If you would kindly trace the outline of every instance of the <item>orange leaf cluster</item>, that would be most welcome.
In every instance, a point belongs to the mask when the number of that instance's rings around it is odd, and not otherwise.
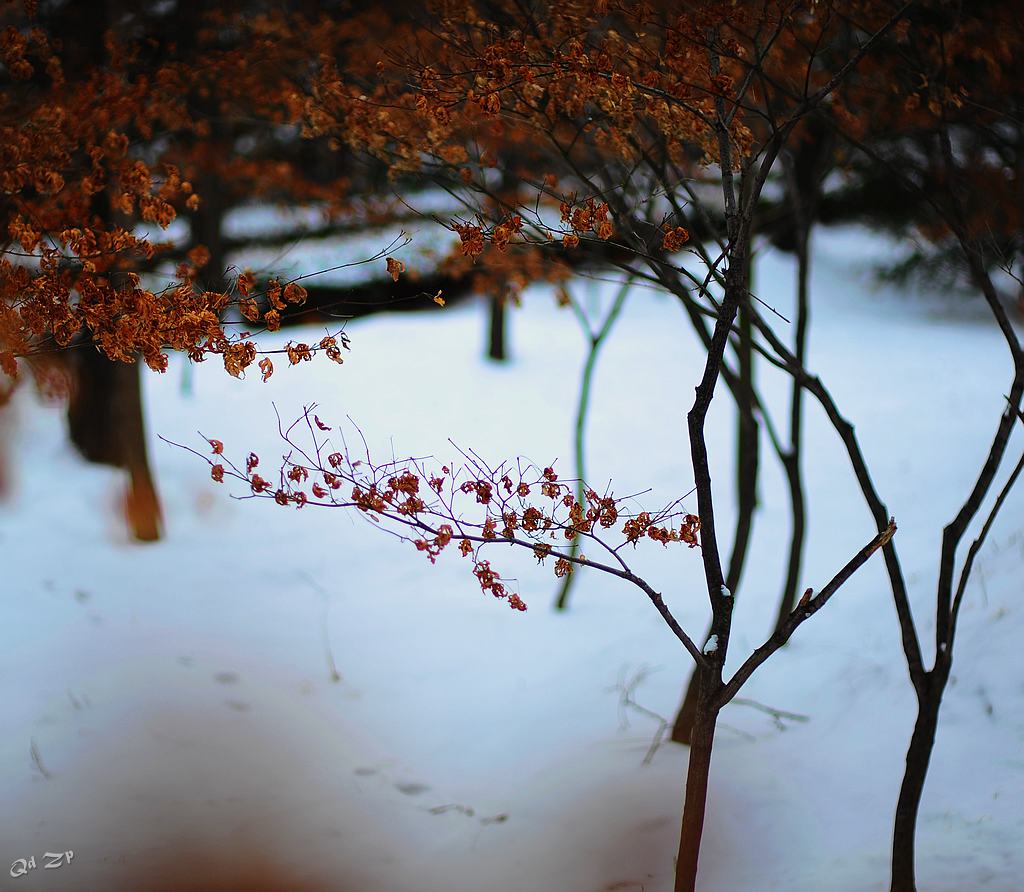
[[[310,91],[308,59],[352,43],[352,20],[306,19],[291,11],[253,14],[243,9],[187,10],[187,22],[171,36],[155,29],[143,13],[126,7],[124,16],[105,33],[85,8],[40,11],[34,20],[10,3],[0,15],[0,79],[5,87],[0,105],[0,189],[5,194],[0,225],[0,368],[9,378],[18,374],[17,358],[58,351],[86,337],[110,359],[131,362],[139,355],[154,370],[166,368],[168,350],[186,351],[195,361],[209,354],[223,354],[228,372],[239,375],[252,359],[246,338],[229,334],[222,325],[223,312],[238,299],[197,285],[196,274],[211,260],[209,248],[195,240],[178,247],[152,238],[184,215],[194,224],[205,209],[202,190],[215,187],[220,201],[262,196],[338,204],[346,183],[316,179],[302,164],[263,152],[236,152],[220,120],[242,120],[261,144],[283,126],[297,127],[305,113],[300,97]],[[281,309],[271,292],[269,311],[258,302],[253,277],[243,275],[236,284],[244,316],[274,330]],[[162,256],[181,261],[173,284],[158,281],[155,272]],[[302,303],[305,291],[293,283],[284,288],[285,302]],[[52,38],[48,28],[72,29],[80,25],[74,41]]]
[[[261,460],[251,452],[243,467],[223,458],[223,443],[209,440],[217,463],[210,460],[213,478],[220,483],[227,475],[246,484],[252,495],[274,500],[279,505],[300,508],[308,504],[354,509],[375,523],[386,525],[408,540],[433,563],[454,542],[461,556],[474,556],[473,571],[482,589],[507,602],[513,609],[524,610],[527,606],[479,551],[493,543],[502,542],[529,549],[540,562],[554,557],[553,573],[561,578],[576,565],[591,565],[585,555],[563,551],[568,540],[593,539],[612,552],[643,537],[666,544],[677,541],[698,547],[699,520],[693,515],[677,515],[672,506],[656,513],[629,514],[620,499],[584,486],[581,501],[574,496],[572,487],[580,481],[562,481],[552,465],[541,469],[515,462],[492,468],[473,456],[461,465],[450,463],[431,469],[412,459],[375,464],[369,456],[355,461],[344,451],[331,450],[329,435],[333,432],[310,408],[281,434],[288,448],[280,468],[280,485],[275,489],[255,471]],[[614,535],[620,540],[616,546],[603,537]]]

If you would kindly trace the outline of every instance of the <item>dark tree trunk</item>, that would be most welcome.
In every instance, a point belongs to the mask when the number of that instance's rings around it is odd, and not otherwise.
[[[739,330],[740,334],[739,355],[740,386],[738,395],[737,466],[737,519],[729,566],[725,584],[732,593],[738,590],[749,547],[754,515],[757,507],[757,483],[759,463],[759,427],[755,414],[755,397],[753,339],[749,314],[742,307],[739,314]]]
[[[685,690],[684,696],[673,725],[671,737],[672,741],[681,744],[690,745],[698,706],[696,672],[693,672]]]
[[[906,767],[898,799],[894,824],[892,859],[891,892],[916,892],[915,861],[915,843],[917,822],[921,800],[935,740],[940,706],[948,672],[937,668],[925,675],[925,682],[918,696],[918,714],[906,758]]]
[[[755,398],[753,337],[749,314],[741,307],[739,313],[739,367],[738,384],[733,393],[737,407],[737,518],[731,555],[725,583],[734,596],[739,587],[752,532],[754,515],[757,507],[757,484],[759,469],[760,430],[755,414]],[[672,728],[671,741],[685,745],[691,745],[692,729],[698,712],[697,671],[690,676]],[[747,281],[752,284],[752,263],[748,257]],[[704,638],[705,643],[710,633],[710,627]]]
[[[800,382],[794,381],[791,399],[790,426],[790,445],[782,460],[790,494],[792,525],[785,581],[780,599],[776,625],[780,628],[796,606],[806,530],[806,503],[801,465],[803,424],[803,388]],[[798,274],[797,293],[797,313],[795,354],[799,363],[804,366],[806,359],[806,347],[809,318],[810,231],[808,226],[800,226],[797,241]]]
[[[223,220],[225,208],[220,197],[217,183],[208,179],[200,180],[199,190],[202,200],[200,206],[193,214],[191,220],[193,245],[204,245],[209,252],[209,261],[200,273],[199,279],[208,290],[220,292],[225,289],[226,281],[226,249],[223,234]],[[225,152],[230,150],[225,146]]]
[[[690,747],[679,848],[677,858],[674,891],[679,892],[695,892],[699,854],[705,818],[707,795],[714,738],[719,708],[715,706],[712,693],[716,687],[709,671],[704,673],[699,685],[701,689],[697,697],[698,702],[690,736]]]
[[[790,491],[792,523],[792,528],[786,575],[777,615],[776,626],[781,627],[796,606],[806,527],[806,509],[799,463],[799,450],[794,450],[784,457],[783,463]]]
[[[816,135],[799,148],[795,157],[788,155],[783,156],[787,182],[788,201],[791,207],[793,247],[797,258],[797,310],[794,351],[798,363],[805,365],[806,361],[810,308],[809,280],[810,274],[810,240],[821,197],[821,182],[834,141],[832,137],[818,129]],[[786,574],[777,615],[777,628],[782,626],[796,605],[799,589],[799,576],[802,565],[806,526],[806,500],[801,469],[803,425],[803,387],[801,382],[793,381],[790,414],[790,446],[782,458],[790,495],[792,527]]]
[[[501,362],[508,360],[506,344],[506,316],[507,312],[506,301],[500,297],[489,297],[489,319],[488,348],[487,357],[491,360]]]
[[[114,371],[115,385],[113,392],[116,429],[115,435],[121,443],[124,466],[129,474],[129,486],[126,494],[125,507],[129,528],[136,539],[143,541],[155,541],[160,538],[162,517],[159,500],[148,459],[141,391],[141,361],[131,364],[117,363]]]
[[[68,408],[69,436],[83,457],[92,462],[123,467],[123,455],[119,442],[112,434],[114,427],[114,407],[109,395],[113,394],[116,363],[109,361],[89,341],[69,354],[72,374],[72,385]]]
[[[141,394],[140,363],[111,362],[88,343],[72,353],[73,382],[68,412],[70,438],[85,458],[91,461],[125,468],[130,476],[124,504],[126,516],[132,536],[143,541],[154,541],[160,538],[161,514],[159,499],[148,461]]]
[[[88,460],[124,468],[128,471],[129,481],[124,500],[125,515],[132,535],[141,541],[154,541],[160,537],[161,515],[159,500],[148,462],[145,437],[138,362],[124,363],[109,360],[96,349],[86,333],[85,341],[71,352],[73,376],[68,408],[69,438]],[[76,28],[77,44],[89,52],[102,55],[103,35],[108,28],[118,30],[125,7],[123,0],[106,0],[90,6],[80,28]],[[113,222],[117,216],[107,191],[94,195],[92,211],[106,224]],[[119,275],[115,272],[111,278],[115,283]]]

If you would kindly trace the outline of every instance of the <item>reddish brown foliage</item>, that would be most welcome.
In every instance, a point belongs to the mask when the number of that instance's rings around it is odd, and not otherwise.
[[[473,572],[482,588],[519,611],[527,609],[523,600],[480,553],[488,544],[502,542],[530,549],[541,564],[553,556],[555,576],[564,576],[575,565],[600,567],[621,574],[628,572],[619,552],[645,537],[666,545],[675,541],[698,547],[699,518],[679,511],[675,502],[655,513],[627,511],[623,499],[583,486],[583,501],[574,496],[575,480],[562,481],[552,466],[541,469],[515,460],[491,467],[472,453],[463,453],[461,463],[435,464],[416,459],[375,463],[368,452],[357,460],[346,450],[333,450],[328,434],[333,431],[308,408],[302,417],[281,432],[288,451],[279,467],[277,488],[255,472],[261,458],[251,452],[242,467],[225,458],[223,444],[215,439],[208,440],[218,461],[207,458],[215,482],[231,478],[246,484],[251,495],[271,499],[280,506],[354,508],[374,522],[386,524],[433,562],[455,541],[462,557],[473,556]],[[605,556],[605,565],[562,547],[576,538],[590,542]],[[619,536],[610,534],[621,523]]]

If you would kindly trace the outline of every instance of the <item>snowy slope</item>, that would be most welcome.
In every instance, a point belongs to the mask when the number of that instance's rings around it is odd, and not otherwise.
[[[484,595],[456,555],[430,566],[420,554],[345,513],[232,500],[196,459],[155,439],[201,444],[196,431],[224,440],[229,452],[278,456],[272,400],[286,418],[314,400],[329,423],[353,417],[377,454],[450,454],[447,437],[490,458],[518,454],[571,471],[570,429],[584,342],[574,318],[537,290],[511,318],[514,362],[503,368],[481,362],[484,316],[472,305],[432,318],[371,318],[349,328],[354,348],[341,369],[323,361],[239,383],[211,364],[194,369],[192,396],[181,393],[181,364],[146,380],[148,421],[167,525],[166,540],[148,547],[128,543],[115,514],[119,475],[78,461],[64,441],[60,410],[20,397],[12,452],[18,459],[17,488],[0,510],[5,573],[0,602],[0,697],[0,889],[127,889],[154,857],[204,847],[244,861],[257,850],[302,878],[328,878],[328,888],[523,892],[670,889],[686,750],[666,743],[643,765],[657,721],[620,706],[620,688],[640,670],[637,702],[670,719],[690,667],[685,653],[641,594],[592,572],[580,578],[567,616],[550,611],[556,581],[521,554],[491,558],[518,578],[530,611],[519,615]],[[716,752],[700,885],[705,892],[885,889],[891,818],[915,709],[881,564],[873,561],[750,682],[742,696],[809,717],[780,729],[762,712],[743,704],[726,708]],[[977,312],[934,300],[906,300],[869,290],[861,267],[881,246],[856,231],[823,238],[816,252],[811,361],[854,423],[891,511],[927,651],[940,531],[974,480],[1002,404],[1010,364],[996,332]],[[1024,689],[1017,650],[1024,627],[1020,569],[1024,553],[1024,490],[1015,492],[980,557],[967,604],[919,828],[921,890],[1020,890],[1024,871]],[[653,487],[652,506],[690,490],[684,420],[703,359],[681,311],[667,298],[637,289],[599,363],[590,428],[590,477],[624,492]],[[873,533],[841,451],[817,409],[809,412],[806,474],[812,502],[806,585],[821,586]],[[788,532],[782,477],[766,446],[762,501],[729,658],[735,662],[764,639],[775,611]],[[695,636],[706,622],[698,554],[652,545],[636,551],[636,562]],[[732,419],[724,395],[713,405],[709,434],[724,532],[730,525]],[[768,253],[757,266],[756,293],[783,312],[792,302],[792,260]],[[72,864],[9,880],[11,860],[70,848]],[[788,397],[787,381],[762,368],[761,385],[780,414]],[[580,285],[598,305],[613,286]],[[341,677],[331,681],[327,643]]]

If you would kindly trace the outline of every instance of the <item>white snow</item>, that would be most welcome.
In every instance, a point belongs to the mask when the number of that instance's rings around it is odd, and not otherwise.
[[[718,638],[717,634],[712,634],[708,639],[703,649],[703,653],[707,655],[715,654],[718,650]]]
[[[615,579],[581,571],[566,615],[550,611],[557,581],[528,554],[493,552],[494,565],[517,578],[530,612],[518,614],[481,592],[460,557],[447,554],[432,568],[421,554],[346,513],[232,500],[196,458],[156,440],[157,434],[201,448],[200,430],[239,456],[254,448],[268,465],[280,452],[271,400],[286,419],[314,400],[327,424],[353,417],[377,454],[452,454],[447,437],[491,459],[520,454],[570,474],[572,416],[583,355],[576,320],[538,288],[511,317],[511,366],[481,362],[486,320],[476,305],[441,314],[371,319],[349,326],[354,348],[341,368],[322,361],[237,382],[211,363],[195,368],[192,398],[181,394],[181,362],[145,381],[151,453],[163,499],[167,537],[152,547],[128,543],[114,508],[121,476],[77,459],[64,439],[61,410],[19,394],[9,453],[18,466],[13,493],[0,509],[4,570],[0,601],[0,803],[0,877],[14,859],[73,849],[74,862],[20,879],[24,890],[125,890],[152,859],[197,844],[243,862],[255,853],[278,860],[296,875],[363,892],[584,892],[670,888],[686,762],[686,749],[666,743],[643,765],[657,721],[622,705],[622,687],[646,667],[635,702],[671,720],[692,664],[645,596]],[[717,738],[699,880],[702,892],[858,892],[886,888],[892,816],[915,708],[881,560],[873,559],[753,677],[741,696],[810,717],[782,731],[761,711],[727,706]],[[975,309],[869,291],[859,268],[881,244],[857,231],[817,239],[810,361],[853,423],[892,514],[924,648],[933,640],[934,593],[940,532],[973,484],[1003,405],[1010,364],[997,332]],[[1024,700],[1019,676],[1024,490],[1016,490],[979,555],[963,610],[918,836],[921,890],[1018,890],[1024,871]],[[674,301],[638,288],[598,362],[588,432],[590,477],[656,507],[687,491],[686,398],[702,367],[701,351]],[[810,494],[807,558],[800,586],[826,582],[875,533],[836,438],[815,406],[808,407],[804,469]],[[727,672],[770,634],[783,577],[788,517],[785,480],[765,443],[754,541],[737,602]],[[647,545],[628,555],[694,637],[707,625],[700,552]],[[727,395],[719,394],[708,418],[722,548],[732,531],[734,422]],[[768,252],[759,260],[755,291],[782,313],[792,306],[793,260]],[[757,373],[771,411],[785,417],[789,381],[762,362]],[[1009,444],[1014,461],[1024,443],[1020,429]],[[325,640],[342,677],[332,683]]]
[[[732,598],[732,593],[728,587],[723,584],[720,589],[721,596],[726,599]]]

